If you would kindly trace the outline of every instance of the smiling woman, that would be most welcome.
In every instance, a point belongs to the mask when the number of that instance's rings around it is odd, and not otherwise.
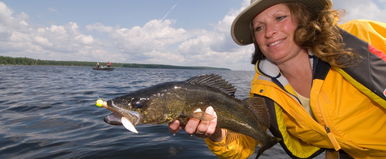
[[[337,158],[386,158],[386,138],[382,132],[386,132],[386,97],[383,93],[386,84],[379,82],[386,80],[386,62],[382,53],[337,26],[339,16],[338,11],[332,9],[332,0],[252,0],[249,7],[243,10],[235,19],[232,26],[232,36],[234,41],[241,45],[254,44],[255,48],[252,62],[256,68],[256,73],[251,86],[251,96],[264,98],[267,106],[271,123],[269,129],[274,136],[280,139],[283,148],[292,158],[312,158],[326,150],[326,156],[341,156]],[[252,153],[251,149],[256,145],[255,141],[242,137],[234,138],[235,134],[241,135],[215,124],[200,120],[190,119],[184,128],[186,132],[199,135],[207,134],[206,142],[211,150],[221,158],[248,158]],[[169,127],[174,131],[179,130],[179,122],[172,122]],[[222,130],[213,132],[213,127]],[[262,153],[259,149],[257,157]]]

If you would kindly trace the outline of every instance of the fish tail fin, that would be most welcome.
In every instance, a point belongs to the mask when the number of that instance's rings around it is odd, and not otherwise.
[[[272,147],[276,144],[281,140],[280,138],[272,137],[270,141],[271,142],[269,142],[265,145],[261,147],[258,151],[256,156],[255,159],[258,159],[260,155],[262,155],[263,152],[268,149]]]

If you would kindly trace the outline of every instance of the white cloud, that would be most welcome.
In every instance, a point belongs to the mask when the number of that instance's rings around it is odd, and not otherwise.
[[[163,64],[170,64],[174,62],[183,61],[185,60],[181,59],[176,59],[176,57],[183,58],[179,54],[174,47],[179,43],[187,39],[189,33],[183,29],[179,28],[172,27],[173,21],[167,20],[152,20],[141,26],[137,26],[130,28],[128,28],[105,26],[102,24],[96,24],[85,26],[88,30],[93,32],[97,32],[104,35],[108,40],[104,40],[107,44],[109,48],[114,49],[121,54],[120,58],[113,61],[124,62],[149,63],[153,63],[156,61]],[[175,63],[180,65],[183,63]],[[164,55],[168,54],[168,56]]]
[[[28,16],[24,13],[15,14],[6,4],[0,2],[0,55],[11,56],[25,56],[33,58],[63,60],[106,61],[132,63],[148,63],[180,65],[225,67],[240,70],[252,70],[253,66],[249,64],[253,46],[237,46],[233,41],[230,35],[230,27],[233,20],[241,10],[249,5],[249,0],[243,0],[242,7],[236,10],[232,10],[214,25],[211,30],[204,30],[200,29],[190,30],[175,27],[176,20],[164,19],[153,19],[142,25],[129,28],[116,26],[110,26],[99,23],[86,25],[85,27],[80,26],[75,22],[69,22],[62,25],[38,26],[29,21]],[[386,19],[385,7],[380,7],[373,3],[369,0],[366,2],[355,0],[349,3],[335,0],[334,8],[344,8],[347,12],[346,19],[363,18],[370,17],[382,21]],[[365,2],[368,7],[363,7]]]
[[[77,35],[75,38],[75,40],[79,41],[80,43],[88,45],[86,44],[92,44],[94,41],[93,37],[89,35]]]
[[[30,26],[28,16],[24,13],[16,14],[2,2],[0,2],[0,35],[3,35],[0,39],[0,47],[2,48],[1,55],[10,56],[24,56],[33,58],[63,60],[80,60],[78,59],[88,60],[88,56],[81,50],[90,49],[89,45],[94,44],[93,36],[84,34],[79,31],[79,26],[74,22],[69,22],[64,25],[54,25],[43,27]],[[99,49],[99,45],[96,45],[91,48]],[[77,56],[82,55],[84,56]]]
[[[0,3],[0,15],[2,22],[5,20],[9,20],[7,19],[11,18],[12,14],[13,14],[12,11],[13,10],[11,10],[7,7],[5,3],[1,2]]]
[[[344,10],[344,14],[341,19],[342,24],[343,23],[354,19],[364,19],[375,20],[385,22],[386,16],[386,0],[378,0],[378,4],[376,0],[365,0],[367,1],[359,0],[351,0],[349,3],[348,1],[334,0],[333,2],[335,10],[336,9],[342,9]]]
[[[231,15],[226,15],[223,20],[219,21],[212,31],[206,30],[186,30],[182,28],[177,28],[173,26],[176,21],[167,19],[163,20],[154,19],[149,21],[142,26],[137,26],[129,28],[108,26],[98,23],[85,26],[83,32],[76,22],[69,22],[63,25],[37,26],[29,25],[28,15],[22,13],[17,15],[10,9],[4,3],[0,2],[0,35],[6,35],[0,39],[0,47],[7,49],[1,52],[1,55],[12,56],[25,56],[33,58],[63,60],[109,61],[120,62],[153,63],[196,66],[198,65],[205,66],[224,67],[236,69],[245,69],[243,65],[248,65],[250,50],[245,51],[245,47],[239,48],[232,42],[229,32],[231,22],[236,14],[235,10]]]
[[[163,20],[156,19],[149,21],[142,26],[137,26],[129,28],[108,26],[101,24],[91,24],[86,26],[83,32],[76,22],[69,22],[63,25],[37,26],[29,25],[28,15],[22,13],[17,15],[3,3],[0,3],[0,34],[5,36],[0,39],[0,47],[7,49],[1,52],[1,55],[12,56],[25,56],[33,58],[63,60],[109,61],[120,62],[152,63],[196,66],[196,65],[220,67],[224,67],[236,69],[241,69],[240,65],[249,62],[242,62],[249,58],[250,51],[241,52],[236,48],[229,35],[229,30],[232,19],[235,15],[227,16],[214,27],[213,31],[203,30],[186,30],[182,28],[177,28],[173,26],[176,21],[167,19]],[[222,48],[230,48],[231,51]]]
[[[47,47],[52,46],[52,43],[48,41],[48,39],[44,37],[38,36],[37,35],[34,39],[36,42],[44,46],[49,46]]]

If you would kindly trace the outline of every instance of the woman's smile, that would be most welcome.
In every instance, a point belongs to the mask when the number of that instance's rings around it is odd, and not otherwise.
[[[282,44],[284,40],[285,39],[277,39],[279,40],[274,40],[270,42],[268,42],[267,47],[272,48],[279,47],[281,43]]]

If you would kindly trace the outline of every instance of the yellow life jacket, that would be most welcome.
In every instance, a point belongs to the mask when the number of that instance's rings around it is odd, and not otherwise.
[[[386,53],[386,23],[377,21],[367,20],[353,20],[339,25],[339,27],[354,35],[360,39],[369,43],[370,45],[384,53]]]
[[[298,158],[310,158],[320,153],[322,148],[327,149],[343,150],[347,153],[355,158],[363,158],[367,157],[374,158],[386,158],[386,152],[386,113],[385,108],[372,100],[355,87],[333,68],[330,69],[329,65],[319,60],[310,95],[310,105],[315,119],[313,119],[300,103],[297,98],[293,89],[288,83],[285,78],[269,79],[265,75],[257,74],[252,82],[252,88],[251,93],[271,99],[273,104],[267,108],[269,108],[273,123],[270,130],[275,136],[283,138],[282,145],[289,155]]]

